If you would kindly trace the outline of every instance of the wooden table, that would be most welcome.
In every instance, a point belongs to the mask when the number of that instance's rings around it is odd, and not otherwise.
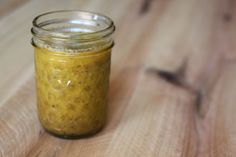
[[[132,157],[236,157],[236,152],[236,19],[236,2],[232,0],[90,0],[20,0],[25,3],[19,6],[19,2],[15,0],[10,0],[13,6],[9,4],[5,7],[1,4],[0,22],[0,157]],[[30,31],[32,18],[43,12],[59,9],[80,9],[98,12],[108,15],[115,21],[117,27],[115,35],[116,44],[113,51],[108,121],[104,130],[91,138],[76,140],[64,140],[50,136],[41,127],[37,118],[35,99],[33,52],[30,42],[31,35]]]

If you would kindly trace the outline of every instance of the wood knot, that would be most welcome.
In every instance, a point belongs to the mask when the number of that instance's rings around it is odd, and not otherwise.
[[[150,10],[151,2],[153,0],[143,0],[143,2],[139,11],[139,15],[142,15],[146,13]]]
[[[146,70],[148,71],[146,72],[151,73],[157,75],[164,80],[168,82],[177,86],[182,86],[182,82],[179,77],[177,73],[166,71],[161,70],[154,68],[150,68]]]
[[[157,75],[161,78],[170,83],[177,86],[181,86],[183,88],[189,88],[186,81],[185,82],[185,77],[188,63],[187,62],[187,58],[177,70],[172,72],[170,71],[166,71],[155,68],[154,67],[147,69],[147,72],[156,74]]]
[[[230,22],[232,19],[232,14],[228,13],[224,13],[223,16],[223,21],[226,22]]]
[[[204,117],[204,113],[201,111],[203,107],[202,105],[203,101],[203,93],[202,89],[197,89],[192,86],[186,82],[184,77],[183,72],[181,69],[176,72],[172,72],[160,70],[155,68],[150,68],[146,70],[148,71],[147,72],[151,74],[154,74],[167,82],[180,88],[184,89],[189,92],[195,96],[194,104],[196,107],[197,111],[200,116],[200,117]]]

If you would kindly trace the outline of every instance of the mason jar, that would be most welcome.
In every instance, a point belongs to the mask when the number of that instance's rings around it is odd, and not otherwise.
[[[31,30],[33,35],[32,40],[32,44],[34,48],[35,69],[37,101],[37,106],[39,119],[44,129],[48,132],[56,136],[66,138],[78,138],[94,134],[103,128],[106,120],[107,108],[111,54],[111,50],[114,44],[112,36],[115,27],[111,19],[103,15],[95,13],[82,11],[53,11],[37,16],[33,21],[33,26]]]

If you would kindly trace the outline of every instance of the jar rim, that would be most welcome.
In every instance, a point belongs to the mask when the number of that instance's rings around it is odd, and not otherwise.
[[[114,21],[113,23],[112,19],[102,14],[93,12],[80,10],[59,10],[55,11],[52,11],[41,14],[35,17],[32,22],[33,26],[31,30],[31,33],[35,36],[39,38],[49,38],[57,40],[67,40],[85,42],[96,40],[106,37],[112,34],[115,30]],[[48,16],[52,16],[58,14],[62,14],[60,15],[66,14],[70,14],[77,15],[77,16],[73,18],[79,20],[79,14],[82,21],[83,19],[81,18],[90,18],[85,20],[91,20],[95,21],[102,20],[105,24],[106,22],[106,27],[100,29],[95,31],[89,32],[79,32],[69,33],[55,31],[44,28],[43,26],[51,24],[57,20],[50,19],[40,22],[41,18],[45,18]],[[70,20],[74,19],[72,18],[66,20],[69,20],[63,22],[74,22]]]

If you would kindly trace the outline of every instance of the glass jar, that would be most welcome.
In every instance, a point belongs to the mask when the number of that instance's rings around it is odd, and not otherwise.
[[[56,136],[66,138],[78,138],[91,135],[97,132],[104,126],[106,118],[110,68],[111,50],[114,44],[112,36],[115,27],[111,19],[105,16],[96,13],[80,11],[56,11],[43,14],[36,17],[33,21],[33,26],[31,30],[33,35],[32,39],[32,43],[35,53],[35,70],[37,93],[37,105],[39,120],[46,131]]]

